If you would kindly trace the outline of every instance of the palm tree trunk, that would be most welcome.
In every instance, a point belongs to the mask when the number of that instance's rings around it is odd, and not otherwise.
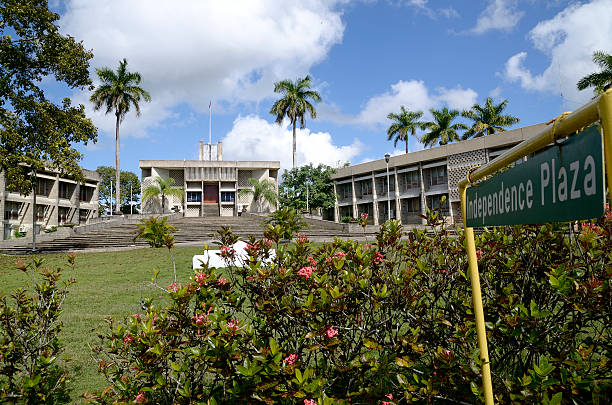
[[[406,148],[406,154],[410,153],[409,152],[408,138],[408,134],[407,133],[405,138]]]
[[[115,177],[116,183],[115,198],[116,200],[115,214],[119,215],[121,214],[120,189],[120,153],[119,132],[120,120],[120,116],[117,112],[116,117],[116,179]]]
[[[293,121],[293,167],[295,170],[296,166],[296,118],[295,118],[291,121]]]

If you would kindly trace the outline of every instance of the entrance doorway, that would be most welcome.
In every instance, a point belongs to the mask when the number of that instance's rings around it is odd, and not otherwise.
[[[204,185],[204,193],[203,202],[206,203],[218,203],[219,193],[218,189],[218,185]]]

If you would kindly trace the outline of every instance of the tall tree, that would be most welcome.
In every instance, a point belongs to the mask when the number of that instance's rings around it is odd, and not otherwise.
[[[122,212],[127,214],[130,213],[130,201],[138,201],[140,198],[141,185],[138,177],[135,173],[128,171],[121,171],[120,176],[120,181],[121,193],[119,205]],[[103,212],[110,207],[110,203],[113,196],[111,194],[111,180],[113,184],[113,189],[115,186],[115,168],[108,166],[99,166],[96,170],[100,175],[101,179],[98,184],[99,194],[99,204],[101,212]],[[132,196],[130,196],[130,190],[132,190]]]
[[[595,51],[591,60],[601,68],[600,72],[590,74],[584,77],[577,82],[577,88],[582,91],[588,87],[594,87],[594,91],[597,95],[602,93],[612,85],[612,55],[608,54],[603,51]]]
[[[399,114],[393,113],[388,113],[387,118],[394,121],[387,130],[388,140],[394,139],[394,148],[399,141],[405,141],[406,153],[409,153],[408,137],[408,133],[415,137],[417,128],[423,128],[423,122],[418,121],[423,115],[422,111],[415,112],[406,110],[404,106],[401,106],[401,111]]]
[[[141,98],[148,102],[152,99],[148,92],[139,87],[141,80],[141,75],[137,72],[129,72],[127,69],[127,60],[123,59],[119,64],[116,72],[108,68],[95,69],[102,83],[91,95],[90,100],[94,105],[94,110],[100,110],[104,105],[107,114],[114,112],[116,119],[116,184],[120,184],[120,158],[119,127],[132,105],[136,111],[137,116],[140,116],[140,106]],[[116,201],[120,201],[120,187],[116,188]],[[115,213],[121,213],[118,207]]]
[[[83,157],[72,145],[96,140],[97,132],[92,122],[86,117],[83,105],[73,106],[67,97],[59,104],[55,104],[45,96],[45,92],[39,87],[42,82],[50,79],[71,89],[87,89],[92,83],[88,72],[89,62],[93,54],[74,38],[60,33],[58,25],[59,15],[50,11],[46,0],[2,0],[0,7],[0,172],[5,173],[6,189],[28,195],[36,184],[34,175],[50,165],[79,180],[85,181],[77,162]]]
[[[503,132],[509,127],[519,122],[519,118],[509,115],[501,115],[508,103],[508,99],[495,106],[491,97],[487,97],[484,105],[474,104],[470,110],[463,111],[461,115],[473,121],[473,125],[463,135],[461,139],[464,140],[493,134],[497,132]]]
[[[274,92],[282,94],[282,98],[274,103],[269,113],[276,116],[276,123],[281,124],[284,118],[288,117],[291,121],[293,132],[293,168],[296,168],[296,124],[299,119],[300,128],[305,128],[305,117],[308,112],[312,119],[316,118],[316,110],[309,100],[316,102],[320,102],[321,98],[318,92],[311,90],[311,79],[308,75],[304,78],[298,79],[294,83],[289,80],[285,80],[275,83]]]
[[[182,199],[184,197],[184,193],[183,189],[177,187],[173,187],[175,182],[173,178],[163,179],[160,177],[156,177],[155,180],[156,184],[149,186],[143,190],[142,197],[142,201],[143,203],[148,200],[158,198],[161,200],[161,206],[162,214],[165,213],[165,201],[167,196],[175,196]]]
[[[239,196],[245,196],[252,195],[252,202],[257,204],[258,212],[262,212],[264,202],[267,201],[271,207],[277,204],[278,196],[276,190],[276,185],[268,179],[258,180],[254,178],[249,178],[248,181],[254,188],[241,189],[239,192]]]
[[[426,147],[433,147],[437,142],[440,145],[444,145],[450,142],[461,140],[457,131],[466,130],[469,128],[464,123],[452,123],[460,114],[458,110],[449,110],[446,106],[441,110],[431,109],[430,111],[433,117],[433,121],[430,121],[423,124],[424,129],[428,131],[422,136],[421,141]]]
[[[309,210],[318,208],[327,209],[334,206],[335,198],[331,176],[336,171],[329,166],[321,164],[315,167],[311,164],[294,169],[288,170],[283,173],[281,184],[279,188],[279,203],[282,208],[290,208],[301,210],[306,208],[307,197]]]

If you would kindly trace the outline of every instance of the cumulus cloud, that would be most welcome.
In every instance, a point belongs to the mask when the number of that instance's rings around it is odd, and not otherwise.
[[[344,29],[338,4],[343,0],[307,0],[296,2],[276,0],[236,0],[231,2],[190,0],[171,2],[144,0],[134,0],[127,2],[120,0],[93,1],[87,0],[67,0],[60,24],[63,31],[83,41],[86,48],[95,50],[94,67],[107,66],[115,69],[120,59],[127,58],[130,70],[140,72],[143,77],[143,86],[153,95],[153,102],[149,108],[157,114],[148,114],[136,125],[143,127],[154,125],[171,116],[172,107],[179,103],[185,103],[200,112],[205,112],[211,98],[227,108],[238,103],[255,103],[271,95],[274,81],[305,74],[313,66],[325,58],[333,45],[341,41]]]
[[[345,121],[363,125],[376,125],[388,123],[387,115],[393,111],[399,111],[401,104],[411,111],[424,111],[427,117],[429,108],[438,108],[443,105],[447,105],[451,108],[460,109],[465,109],[470,107],[476,102],[477,94],[473,89],[464,89],[459,86],[449,89],[442,87],[436,88],[434,92],[430,91],[423,81],[409,80],[411,81],[400,81],[391,85],[391,89],[383,94],[377,95],[369,99],[362,110],[357,116],[350,120]]]
[[[579,92],[576,87],[576,83],[580,78],[597,70],[596,66],[592,62],[592,55],[595,50],[611,51],[612,43],[612,0],[596,0],[590,3],[571,5],[551,19],[539,23],[529,32],[529,37],[536,49],[550,57],[550,65],[541,73],[533,73],[525,64],[527,60],[527,52],[521,52],[510,57],[506,63],[504,76],[510,81],[519,82],[522,87],[529,90],[557,93],[561,91],[564,97],[576,104],[585,102],[592,97],[592,93],[588,91]]]
[[[257,116],[238,117],[234,122],[232,130],[223,138],[224,160],[278,160],[281,164],[281,168],[289,170],[292,166],[292,128],[288,120],[279,125],[267,121]],[[331,134],[324,132],[312,132],[308,129],[301,129],[297,128],[297,162],[298,166],[311,163],[315,165],[326,164],[335,167],[351,160],[363,151],[364,145],[358,140],[354,140],[352,144],[340,146],[333,143]]]
[[[490,3],[480,15],[475,26],[471,31],[476,34],[481,34],[491,30],[504,30],[508,31],[518,24],[524,13],[516,9],[516,0],[492,0]]]

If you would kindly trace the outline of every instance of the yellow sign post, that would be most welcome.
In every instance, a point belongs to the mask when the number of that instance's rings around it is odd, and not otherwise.
[[[608,199],[612,200],[612,135],[612,88],[571,114],[564,114],[552,121],[550,125],[535,136],[514,147],[489,163],[470,172],[459,184],[459,190],[463,218],[467,218],[466,211],[466,191],[468,186],[481,179],[496,172],[514,162],[545,147],[558,140],[572,135],[600,119],[604,137],[604,157],[608,188]],[[482,363],[482,377],[485,405],[493,405],[494,401],[484,315],[473,228],[465,227],[465,245],[468,257],[469,273],[471,282],[473,303],[480,356]]]

